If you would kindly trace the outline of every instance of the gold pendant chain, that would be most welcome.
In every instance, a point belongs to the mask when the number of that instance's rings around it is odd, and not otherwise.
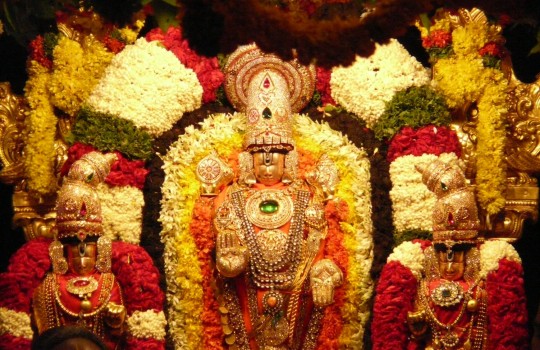
[[[284,249],[285,254],[280,258],[273,261],[266,260],[256,239],[256,234],[253,226],[248,220],[245,208],[245,199],[243,191],[238,191],[231,194],[232,200],[237,214],[241,221],[245,238],[251,254],[250,264],[255,283],[257,287],[270,289],[276,287],[276,285],[285,286],[289,284],[293,281],[298,266],[302,260],[301,253],[303,238],[305,208],[306,210],[310,197],[309,191],[298,190],[296,193],[296,199],[290,229]],[[286,271],[279,271],[286,268],[287,267]]]
[[[479,280],[475,281],[465,293],[459,312],[455,319],[451,322],[447,324],[440,321],[431,307],[428,300],[429,290],[426,282],[423,279],[421,282],[420,301],[427,313],[434,337],[434,341],[443,343],[444,348],[454,348],[459,343],[459,338],[456,333],[451,330],[458,324],[463,317],[468,303],[472,298],[472,294],[475,288],[477,289],[476,295],[481,294],[478,286]],[[485,330],[487,318],[486,316],[487,306],[487,298],[482,294],[480,297],[480,302],[477,323],[474,327],[475,315],[473,314],[467,326],[467,339],[463,342],[469,344],[474,350],[482,350],[482,344],[486,344],[486,334]],[[440,336],[443,331],[446,331],[445,336]],[[476,330],[473,336],[473,328]]]

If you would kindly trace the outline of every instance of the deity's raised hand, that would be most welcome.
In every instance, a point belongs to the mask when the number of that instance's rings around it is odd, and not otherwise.
[[[217,259],[216,263],[219,273],[225,277],[229,278],[238,276],[241,273],[247,268],[248,262],[248,255],[247,248],[241,245],[240,241],[235,233],[231,232],[224,232],[217,235]]]

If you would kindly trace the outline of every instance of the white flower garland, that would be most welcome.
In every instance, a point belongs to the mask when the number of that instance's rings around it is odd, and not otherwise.
[[[506,241],[498,240],[489,240],[480,245],[480,263],[481,265],[480,276],[485,279],[489,273],[496,271],[499,267],[500,260],[504,258],[514,262],[521,263],[519,255],[513,246]],[[418,279],[422,276],[425,257],[420,243],[404,242],[395,248],[388,258],[387,262],[395,261],[399,262],[404,266],[411,270],[414,276]]]
[[[152,338],[161,341],[165,339],[166,333],[165,329],[167,322],[163,311],[156,312],[152,310],[148,310],[146,311],[136,311],[129,317],[127,319],[128,332],[133,336],[140,339],[143,338]]]
[[[504,258],[516,262],[521,263],[521,259],[518,254],[514,247],[506,241],[498,240],[489,240],[480,246],[480,250],[481,270],[480,272],[481,276],[485,278],[490,273],[496,271],[499,267],[499,261]]]
[[[0,335],[9,334],[16,337],[20,337],[28,339],[32,339],[33,335],[33,332],[31,328],[31,322],[29,314],[23,312],[19,312],[2,307],[0,307]]]
[[[420,86],[430,83],[430,74],[397,40],[393,39],[388,44],[382,45],[376,44],[376,50],[369,58],[357,57],[355,62],[350,67],[337,67],[332,70],[331,79],[331,94],[334,100],[350,112],[354,113],[358,118],[363,119],[371,129],[385,110],[385,102],[389,102],[396,92],[412,86]]]
[[[437,159],[446,163],[454,161],[458,159],[455,153],[444,153],[439,156],[431,154],[425,154],[421,156],[406,155],[398,158],[391,163],[389,172],[392,183],[392,188],[390,191],[390,196],[392,201],[393,217],[395,227],[398,232],[411,229],[432,230],[432,214],[436,199],[435,195],[422,183],[422,174],[416,170],[415,166],[419,164],[427,164]]]
[[[137,126],[156,136],[170,129],[174,123],[180,119],[184,113],[197,109],[201,106],[203,90],[195,73],[181,64],[174,54],[161,46],[157,41],[149,42],[140,37],[133,45],[126,46],[124,50],[114,57],[111,63],[107,68],[104,76],[94,89],[87,101],[91,108],[99,112],[108,113],[133,122]]]
[[[143,192],[139,188],[128,186],[109,186],[106,184],[102,183],[97,186],[97,194],[101,201],[104,235],[114,241],[119,240],[133,244],[139,244],[142,230],[142,211],[144,204]]]
[[[160,221],[163,226],[162,239],[165,244],[165,270],[168,288],[167,295],[170,307],[169,312],[169,326],[176,348],[181,349],[197,348],[196,340],[190,329],[198,329],[196,323],[196,315],[188,314],[182,309],[183,305],[193,308],[192,303],[203,297],[200,282],[195,280],[196,275],[186,276],[198,270],[199,266],[186,266],[186,257],[195,256],[194,244],[190,243],[189,226],[195,200],[199,195],[200,184],[191,182],[196,164],[214,148],[222,157],[240,149],[245,125],[245,116],[241,114],[228,115],[218,114],[205,119],[199,131],[190,126],[163,158],[164,163],[165,179],[162,189],[163,195]],[[372,293],[373,286],[369,274],[372,258],[372,232],[369,178],[369,163],[364,152],[357,149],[340,133],[332,130],[325,124],[314,123],[307,116],[296,116],[295,137],[299,148],[311,151],[302,147],[309,145],[308,139],[326,152],[340,169],[342,180],[336,191],[336,195],[343,198],[351,198],[355,208],[349,208],[352,218],[341,226],[345,233],[352,233],[357,243],[354,247],[355,252],[353,258],[358,268],[349,272],[357,277],[359,283],[351,287],[352,293],[344,308],[346,317],[356,318],[360,324],[348,333],[351,337],[350,343],[362,344],[363,330],[369,316],[369,307],[367,303]]]
[[[415,243],[408,241],[404,242],[394,249],[392,253],[388,256],[387,262],[395,261],[399,262],[410,270],[418,281],[422,275],[425,258],[422,248],[420,243]]]

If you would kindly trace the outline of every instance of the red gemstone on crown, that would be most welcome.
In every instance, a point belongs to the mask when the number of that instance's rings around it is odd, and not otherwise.
[[[266,78],[263,83],[263,87],[267,89],[270,87],[270,80],[267,78]]]
[[[79,213],[81,217],[86,217],[87,213],[87,208],[85,203],[83,201],[82,207],[81,205],[80,213]]]
[[[455,221],[452,213],[450,212],[448,215],[448,225],[451,226],[455,226]]]

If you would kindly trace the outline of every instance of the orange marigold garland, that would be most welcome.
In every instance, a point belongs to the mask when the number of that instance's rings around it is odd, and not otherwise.
[[[203,312],[201,317],[204,330],[203,339],[203,349],[223,349],[222,342],[222,329],[220,321],[219,306],[214,295],[213,278],[213,271],[212,252],[215,246],[211,222],[211,218],[213,205],[213,198],[205,197],[200,197],[195,204],[193,211],[192,221],[190,227],[190,231],[195,241],[198,251],[198,258],[202,274],[203,296]]]
[[[346,213],[348,213],[348,205],[343,201],[336,202],[332,201],[325,206],[325,214],[328,224],[328,232],[325,250],[325,256],[335,262],[338,267],[343,271],[345,281],[347,281],[348,263],[348,253],[344,243],[344,234],[340,227],[340,222],[346,220]],[[343,328],[343,319],[341,310],[345,302],[346,284],[342,287],[335,290],[334,303],[326,307],[320,333],[318,338],[317,345],[318,349],[339,349],[339,337]]]

